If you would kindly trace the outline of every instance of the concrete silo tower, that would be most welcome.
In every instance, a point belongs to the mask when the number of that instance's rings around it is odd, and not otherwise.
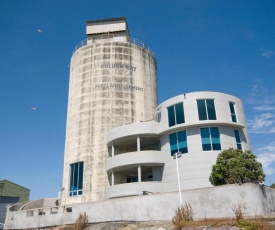
[[[152,53],[145,47],[143,43],[130,37],[125,17],[112,19],[96,20],[87,22],[86,29],[87,39],[79,44],[76,48],[71,58],[66,135],[63,181],[62,196],[62,204],[67,204],[103,200],[105,199],[105,192],[109,184],[106,171],[106,160],[109,154],[106,142],[106,133],[116,127],[131,123],[136,123],[154,119],[155,115],[154,109],[157,105],[157,95],[156,62]]]

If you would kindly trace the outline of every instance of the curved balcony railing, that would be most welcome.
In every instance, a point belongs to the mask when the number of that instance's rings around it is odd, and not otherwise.
[[[164,183],[155,181],[153,182],[142,182],[130,183],[115,185],[107,188],[106,190],[106,194],[107,198],[127,197],[128,196],[148,195],[154,194],[157,193],[163,193],[164,191]]]
[[[131,165],[146,164],[151,165],[149,164],[159,165],[163,165],[165,162],[164,158],[165,156],[165,152],[158,151],[154,151],[150,150],[151,151],[147,151],[131,152],[117,155],[108,159],[107,160],[106,169],[107,171],[115,168],[125,167]]]
[[[150,50],[151,49],[147,46],[141,41],[135,38],[125,36],[111,35],[103,35],[101,36],[96,36],[95,38],[95,42],[103,41],[106,42],[125,42],[136,45],[145,49],[147,49],[154,57],[154,53]],[[79,48],[80,48],[87,45],[88,43],[88,41],[92,41],[94,39],[92,38],[88,38],[78,43],[73,51],[74,54]]]

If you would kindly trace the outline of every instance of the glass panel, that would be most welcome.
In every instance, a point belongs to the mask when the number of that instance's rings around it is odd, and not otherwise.
[[[201,128],[201,134],[202,144],[209,144],[211,143],[210,140],[209,128]]]
[[[211,127],[210,130],[212,142],[213,143],[215,144],[220,143],[219,131],[217,127]]]
[[[203,151],[211,150],[211,146],[210,137],[209,128],[202,128],[200,129],[201,133],[202,147]]]
[[[237,122],[236,115],[231,115],[231,116],[233,122]]]
[[[183,153],[187,153],[188,152],[187,143],[186,131],[181,131],[179,132],[178,133],[178,140],[179,152]]]
[[[202,147],[203,151],[208,151],[212,150],[211,145],[212,144],[203,144]]]
[[[74,175],[73,177],[74,173],[74,165],[75,164],[71,165],[70,176],[70,191],[74,190],[73,189],[73,183],[74,179],[73,181]]]
[[[176,124],[175,119],[174,106],[172,106],[166,109],[168,109],[168,115],[169,127],[174,126]]]
[[[242,150],[241,139],[240,138],[239,131],[238,130],[234,130],[235,136],[237,147],[237,148]]]
[[[213,150],[221,150],[221,145],[219,144],[212,144]]]
[[[177,135],[178,134],[174,133],[169,135],[170,141],[170,145],[171,155],[172,155],[177,152],[178,152],[177,139]]]
[[[78,173],[78,167],[79,165],[78,164],[74,164],[75,169],[74,172],[74,176],[73,174],[74,179],[72,180],[74,180],[73,185],[75,191],[77,188],[78,179],[78,175],[79,171]]]
[[[206,108],[205,104],[205,100],[197,100],[197,104],[199,117],[199,120],[207,120]]]
[[[210,128],[211,136],[213,150],[221,150],[220,139],[219,135],[219,131],[217,127],[212,127]]]
[[[79,178],[78,189],[82,190],[83,188],[83,162],[80,162],[79,165]]]
[[[216,116],[215,109],[214,100],[210,99],[212,100],[206,100],[208,113],[208,119],[211,120],[216,120]]]
[[[230,109],[231,114],[235,114],[234,104],[233,103],[229,103]]]
[[[185,122],[184,116],[184,112],[183,103],[179,103],[181,104],[177,104],[175,105],[176,117],[176,124],[180,124]]]
[[[231,103],[229,103],[231,115],[232,121],[233,122],[237,122],[236,116],[235,112],[234,103],[229,102]]]
[[[242,142],[240,140],[240,138],[238,130],[234,130],[235,136],[236,138],[236,142],[238,143]]]
[[[237,148],[241,150],[242,150],[242,145],[241,144],[237,144]]]

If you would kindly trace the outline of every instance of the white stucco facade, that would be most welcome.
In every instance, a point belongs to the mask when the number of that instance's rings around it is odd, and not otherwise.
[[[183,190],[207,187],[211,186],[209,179],[211,173],[212,167],[215,163],[218,155],[222,150],[239,147],[243,150],[250,150],[250,145],[243,106],[241,100],[234,96],[228,94],[216,92],[194,92],[180,95],[172,98],[160,104],[156,110],[156,121],[133,124],[118,127],[110,131],[107,136],[107,143],[110,157],[107,161],[106,170],[109,175],[109,180],[110,186],[106,192],[108,198],[131,195],[140,195],[145,191],[155,193],[161,193],[177,191],[179,189],[178,182],[176,162],[171,151],[172,137],[181,134],[186,134],[185,139],[181,144],[187,147],[181,149],[185,151],[177,160],[179,172],[180,189]],[[213,103],[214,107],[215,117],[211,119],[208,117],[202,120],[199,116],[198,101],[204,102],[204,101]],[[169,124],[168,108],[182,104],[182,111],[178,115],[183,116],[184,120],[180,119],[181,124]],[[203,142],[217,141],[219,147],[207,146],[212,149],[203,149]],[[202,137],[204,131],[213,129],[216,133],[215,139],[210,133],[209,138]],[[240,142],[236,141],[236,131],[239,134]],[[234,110],[234,115],[230,107],[230,103]],[[181,145],[180,140],[177,145]]]

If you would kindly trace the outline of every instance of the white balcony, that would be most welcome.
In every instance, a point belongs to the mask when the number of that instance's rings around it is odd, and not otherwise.
[[[146,195],[150,195],[156,193],[160,193],[164,192],[164,184],[161,182],[155,181],[151,182],[147,181],[148,182],[144,182],[128,183],[115,185],[108,188],[107,187],[106,193],[106,197],[108,198],[112,198],[130,196]]]
[[[151,150],[147,151],[144,151],[132,152],[120,154],[110,158],[107,160],[106,169],[108,171],[115,169],[124,168],[126,168],[130,166],[138,165],[142,165],[159,166],[164,165],[164,152],[155,150]]]

